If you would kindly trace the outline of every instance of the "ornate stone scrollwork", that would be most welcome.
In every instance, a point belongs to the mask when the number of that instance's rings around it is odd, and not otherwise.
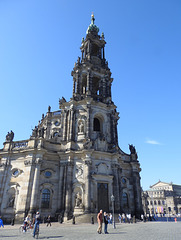
[[[76,168],[75,177],[78,178],[83,178],[83,167],[81,165],[77,165]]]
[[[93,145],[92,141],[88,138],[86,138],[85,140],[84,138],[83,147],[86,149],[91,149]]]

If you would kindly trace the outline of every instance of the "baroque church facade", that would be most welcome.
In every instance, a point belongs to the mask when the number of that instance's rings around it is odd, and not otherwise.
[[[90,214],[96,214],[101,208],[103,211],[112,212],[112,207],[111,196],[114,195],[114,209],[116,213],[130,213],[138,217],[142,212],[142,206],[140,180],[140,166],[134,145],[129,145],[130,154],[126,154],[119,148],[118,143],[117,126],[119,118],[117,108],[112,100],[111,91],[111,87],[113,80],[108,64],[105,58],[105,43],[104,34],[98,35],[99,29],[94,23],[94,17],[92,14],[91,23],[87,30],[85,40],[83,37],[80,48],[81,55],[75,64],[71,74],[73,78],[73,95],[69,102],[62,97],[59,101],[59,111],[51,111],[51,107],[48,108],[48,112],[42,118],[38,125],[33,130],[30,138],[23,141],[13,141],[14,134],[12,131],[7,134],[3,149],[0,149],[0,213],[7,221],[13,217],[18,221],[24,218],[27,213],[34,214],[38,209],[42,217],[49,215],[56,217],[61,214],[65,220],[71,219],[73,215],[78,216],[90,216]]]

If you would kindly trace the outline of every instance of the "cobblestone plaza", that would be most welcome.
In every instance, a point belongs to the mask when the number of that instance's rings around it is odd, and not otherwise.
[[[106,234],[97,234],[97,224],[91,225],[93,224],[74,224],[76,225],[69,224],[65,224],[53,223],[52,227],[48,227],[44,224],[40,224],[40,232],[39,239],[71,239],[77,240],[93,239],[95,240],[100,239],[113,239],[130,240],[128,239],[135,240],[143,240],[147,239],[152,240],[181,240],[181,222],[150,222],[144,223],[140,223],[132,224],[116,224],[116,229],[113,229],[112,225],[109,225],[108,228],[109,234],[105,235]],[[32,234],[27,232],[27,233],[20,234],[18,229],[20,225],[11,226],[7,224],[4,229],[0,228],[0,240],[3,239],[33,239]]]

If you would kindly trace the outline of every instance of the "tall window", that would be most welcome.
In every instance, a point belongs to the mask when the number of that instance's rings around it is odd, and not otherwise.
[[[94,118],[94,131],[100,131],[100,122],[98,118]]]
[[[50,204],[50,190],[48,189],[44,189],[42,193],[42,197],[41,206],[43,208],[49,208]]]
[[[128,208],[128,197],[127,193],[123,193],[122,196],[122,200],[123,208]]]

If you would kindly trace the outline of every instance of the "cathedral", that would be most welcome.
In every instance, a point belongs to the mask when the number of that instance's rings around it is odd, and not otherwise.
[[[94,14],[91,17],[91,23],[88,27],[85,38],[82,38],[81,47],[81,55],[75,63],[71,73],[73,80],[73,90],[72,97],[68,102],[63,96],[59,101],[59,110],[53,112],[49,105],[47,113],[42,115],[42,118],[37,127],[36,125],[29,139],[20,141],[13,141],[14,135],[13,130],[7,134],[3,149],[0,149],[0,214],[3,218],[7,222],[14,217],[17,222],[22,220],[28,213],[33,215],[36,211],[40,212],[42,217],[50,215],[56,219],[60,215],[64,221],[71,219],[74,216],[85,218],[90,217],[98,213],[100,209],[107,212],[112,212],[114,207],[115,213],[129,213],[138,217],[142,212],[142,206],[140,180],[140,173],[141,169],[135,147],[131,144],[129,147],[130,153],[128,154],[122,151],[118,144],[118,139],[117,128],[119,117],[116,106],[112,100],[111,88],[113,80],[108,64],[105,58],[105,46],[106,42],[103,34],[99,35],[99,29],[95,24]]]

